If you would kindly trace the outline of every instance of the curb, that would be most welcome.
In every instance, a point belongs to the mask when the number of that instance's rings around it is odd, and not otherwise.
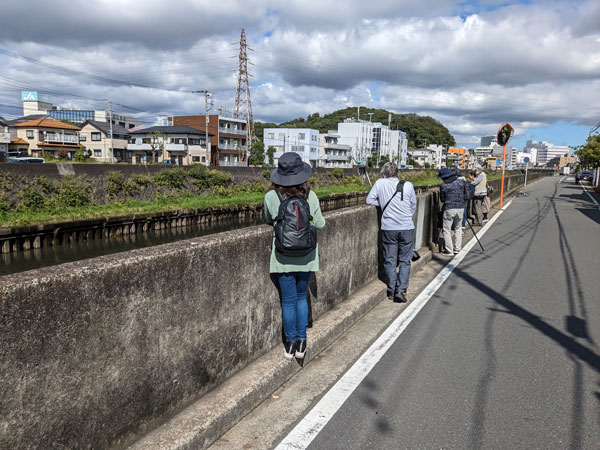
[[[155,450],[204,449],[212,444],[293,376],[302,369],[296,362],[283,359],[281,344],[277,346],[230,378],[221,385],[170,419],[164,424],[142,437],[127,448],[134,450],[151,449]],[[347,299],[336,305],[317,320],[313,328],[308,330],[309,350],[303,362],[308,363],[334,342],[355,323],[386,297],[386,287],[382,282],[375,280],[370,282]],[[420,250],[421,258],[410,267],[413,274],[432,259],[432,252],[424,246]]]

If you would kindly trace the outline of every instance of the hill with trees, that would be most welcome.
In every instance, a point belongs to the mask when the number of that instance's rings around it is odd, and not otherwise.
[[[391,128],[401,130],[407,133],[408,145],[411,149],[431,144],[443,144],[451,146],[456,144],[454,138],[443,124],[429,116],[420,116],[414,113],[406,114],[391,113]],[[321,116],[318,112],[307,116],[306,120],[302,117],[279,124],[255,122],[255,128],[256,136],[262,140],[264,128],[308,128],[317,129],[322,133],[332,130],[337,130],[337,124],[349,118],[357,118],[357,107],[350,107]],[[372,121],[388,125],[388,111],[383,109],[377,109],[361,107],[360,112],[362,120],[369,119],[368,113],[372,113]]]

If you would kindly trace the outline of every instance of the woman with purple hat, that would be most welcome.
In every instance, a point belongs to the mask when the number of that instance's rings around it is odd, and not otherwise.
[[[307,296],[308,284],[311,273],[319,270],[318,247],[303,256],[291,256],[282,254],[276,247],[274,232],[270,264],[270,271],[280,286],[282,305],[282,321],[285,340],[284,347],[284,357],[289,360],[295,357],[299,359],[304,358],[307,346],[306,341],[306,331],[308,324],[308,309]],[[278,159],[278,166],[271,174],[270,178],[274,187],[265,195],[264,208],[266,223],[275,226],[281,203],[291,196],[299,197],[307,201],[312,219],[312,224],[317,229],[322,229],[326,223],[322,215],[318,198],[310,188],[308,181],[312,172],[310,165],[303,162],[300,156],[294,152],[286,152]]]

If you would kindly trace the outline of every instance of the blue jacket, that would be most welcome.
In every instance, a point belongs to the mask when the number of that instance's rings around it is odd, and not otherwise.
[[[466,181],[459,179],[455,176],[443,179],[444,183],[440,186],[440,199],[444,204],[444,210],[453,209],[463,209],[465,205],[465,194],[469,192]]]

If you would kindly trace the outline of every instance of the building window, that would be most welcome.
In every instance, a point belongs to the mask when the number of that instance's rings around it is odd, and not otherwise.
[[[101,157],[102,155],[102,151],[97,149],[95,149],[94,152],[94,157]]]
[[[85,142],[87,138],[85,137],[87,136],[80,136],[80,142]]]
[[[91,140],[94,141],[100,141],[101,139],[101,133],[99,132],[92,132],[91,135]]]
[[[274,139],[274,133],[268,133],[268,139]]]
[[[131,151],[127,151],[126,153],[126,157],[129,159],[132,159],[132,153]]]
[[[200,157],[198,156],[192,156],[192,162],[200,162]]]
[[[34,136],[34,131],[32,130],[26,130],[26,136],[28,139],[32,139]]]
[[[205,158],[203,155],[202,160],[203,163],[206,162],[206,156]]]
[[[114,153],[115,157],[119,157],[120,159],[121,155],[121,150],[114,150]]]
[[[129,124],[128,129],[131,129],[135,127],[135,125],[133,124]]]
[[[305,139],[305,133],[299,133],[298,135],[298,139],[303,140]]]
[[[119,125],[124,128],[125,128],[126,124],[125,122],[119,122]]]

